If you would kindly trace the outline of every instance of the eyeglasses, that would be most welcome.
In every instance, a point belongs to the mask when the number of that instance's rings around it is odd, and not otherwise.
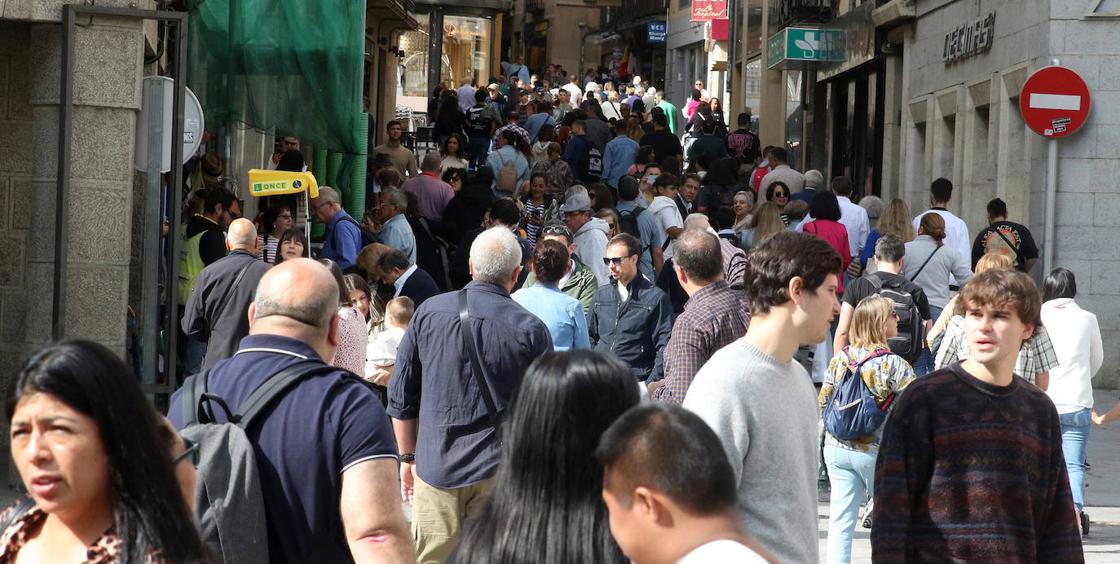
[[[197,467],[199,462],[199,444],[191,440],[184,437],[182,439],[186,447],[185,451],[173,459],[173,466],[177,465],[184,460],[190,458],[192,465]]]
[[[787,194],[779,192],[774,192],[774,197],[775,199],[780,198],[787,198],[790,196]]]
[[[616,266],[621,265],[622,261],[636,255],[628,255],[621,257],[604,257],[603,259],[604,265],[612,265],[612,264]]]
[[[615,225],[617,224],[608,222],[608,225],[609,229],[613,229],[617,226]]]

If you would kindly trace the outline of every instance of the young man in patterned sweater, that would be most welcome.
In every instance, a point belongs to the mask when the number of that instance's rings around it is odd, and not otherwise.
[[[1084,557],[1061,445],[1059,415],[1045,393],[1013,373],[1018,350],[1039,324],[1040,297],[1036,285],[1025,275],[1011,270],[993,269],[976,276],[963,288],[957,306],[964,319],[970,358],[915,381],[898,400],[885,428],[876,467],[872,557],[875,562],[995,561],[1016,562],[1084,562]]]

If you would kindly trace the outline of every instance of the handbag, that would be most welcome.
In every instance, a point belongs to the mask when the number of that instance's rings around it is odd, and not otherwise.
[[[459,309],[459,315],[464,348],[469,357],[472,373],[479,388],[491,422],[499,447],[502,443],[500,436],[501,420],[483,369],[480,360],[470,320],[466,288],[458,291]]]

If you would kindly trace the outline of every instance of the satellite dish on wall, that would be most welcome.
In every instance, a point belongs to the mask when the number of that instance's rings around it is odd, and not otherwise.
[[[161,76],[147,76],[143,82],[142,108],[136,120],[136,140],[134,162],[134,169],[142,172],[148,170],[149,130],[150,117],[154,111],[147,102],[154,93],[156,100],[161,100],[160,108],[162,116],[162,133],[161,138],[156,146],[163,156],[160,165],[160,172],[169,172],[171,168],[173,105],[175,84],[172,78]],[[189,88],[185,88],[184,106],[183,149],[183,162],[189,160],[198,150],[201,145],[204,126],[204,117],[202,108],[196,96]]]

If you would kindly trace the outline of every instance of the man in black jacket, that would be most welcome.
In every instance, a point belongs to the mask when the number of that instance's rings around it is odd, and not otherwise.
[[[383,274],[382,283],[386,286],[393,286],[395,290],[394,297],[404,296],[410,298],[417,308],[427,299],[440,293],[440,289],[429,273],[409,261],[407,255],[397,249],[391,249],[380,257],[378,265]]]
[[[638,263],[641,245],[637,238],[625,233],[617,235],[610,240],[604,260],[607,264],[612,281],[599,287],[594,294],[588,322],[591,345],[597,350],[610,352],[629,365],[633,374],[638,380],[649,383],[663,378],[663,365],[662,352],[671,334],[673,310],[668,295],[638,274]]]
[[[188,297],[181,322],[186,337],[205,343],[206,353],[201,369],[208,369],[219,361],[230,357],[236,351],[241,340],[249,334],[248,307],[254,298],[257,285],[270,266],[258,258],[260,249],[256,229],[250,220],[242,218],[230,223],[225,242],[230,254],[208,265],[199,275]]]

